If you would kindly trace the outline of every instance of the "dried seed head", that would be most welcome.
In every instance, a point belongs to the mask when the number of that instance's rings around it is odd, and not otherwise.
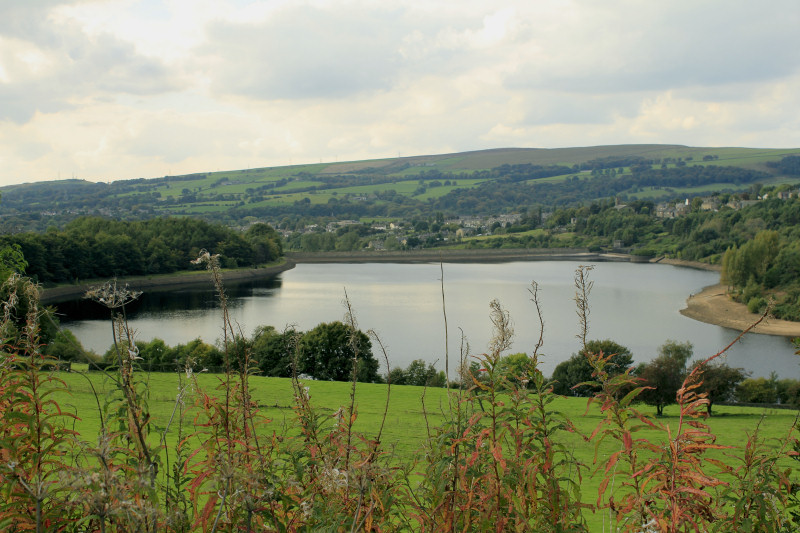
[[[100,286],[94,287],[85,293],[84,298],[94,300],[110,309],[115,309],[120,308],[137,299],[143,292],[130,289],[128,285],[119,286],[115,279]]]

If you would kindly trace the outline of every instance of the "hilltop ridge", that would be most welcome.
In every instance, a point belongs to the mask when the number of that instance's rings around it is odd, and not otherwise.
[[[579,204],[606,198],[655,201],[719,192],[745,191],[752,183],[775,184],[785,178],[775,166],[783,157],[800,154],[800,149],[716,148],[675,145],[643,144],[558,148],[497,148],[455,153],[419,155],[361,161],[333,162],[197,173],[96,183],[78,179],[57,180],[0,187],[0,232],[43,231],[49,227],[59,228],[78,216],[101,216],[137,221],[158,216],[194,216],[242,227],[256,219],[276,223],[285,217],[324,217],[337,220],[371,217],[411,217],[439,211],[452,215],[481,215]],[[687,185],[638,180],[641,171],[684,173],[712,166],[726,170],[726,176],[708,179],[708,171]]]

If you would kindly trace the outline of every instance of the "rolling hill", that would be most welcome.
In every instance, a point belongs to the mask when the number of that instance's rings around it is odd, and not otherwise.
[[[45,230],[49,226],[61,227],[68,221],[82,215],[97,215],[125,219],[144,219],[163,215],[196,216],[236,225],[251,218],[275,222],[287,216],[341,218],[378,217],[406,217],[432,211],[466,215],[525,210],[535,206],[550,208],[615,196],[630,199],[658,200],[721,191],[744,191],[754,183],[772,184],[795,179],[781,174],[774,166],[784,157],[800,154],[800,149],[708,148],[673,145],[617,145],[558,149],[508,148],[373,160],[256,168],[96,183],[80,180],[61,180],[1,187],[0,230],[8,232]],[[709,172],[695,171],[700,176],[687,185],[685,180],[653,182],[639,182],[636,177],[643,170],[681,174],[692,168],[711,166],[730,169],[725,176],[708,179]]]

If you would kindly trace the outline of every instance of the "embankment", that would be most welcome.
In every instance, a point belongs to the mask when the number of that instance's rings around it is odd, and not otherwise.
[[[212,283],[208,271],[196,271],[146,277],[140,277],[118,278],[118,282],[124,284],[135,290],[166,290],[181,287],[208,285]],[[296,262],[286,257],[283,262],[254,269],[223,270],[223,281],[228,282],[237,282],[270,277],[294,267]],[[45,288],[41,292],[41,301],[45,304],[53,304],[82,297],[89,289],[106,282],[108,280],[96,280],[96,281]]]
[[[605,254],[590,252],[585,249],[429,249],[409,251],[340,252],[287,253],[287,257],[298,263],[335,263],[387,262],[396,263],[435,262],[497,262],[520,261],[583,261],[587,262],[612,261],[630,261],[630,256],[622,254]]]
[[[651,261],[653,263],[666,264],[688,268],[692,268],[700,270],[717,271],[717,272],[721,271],[721,266],[697,261],[692,261],[677,259],[666,258],[662,257],[663,258],[658,258]]]

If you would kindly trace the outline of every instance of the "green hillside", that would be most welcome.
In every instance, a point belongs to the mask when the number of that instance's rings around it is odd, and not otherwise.
[[[548,208],[625,195],[626,199],[662,200],[674,197],[746,190],[752,182],[779,183],[790,179],[774,166],[786,156],[800,154],[800,149],[708,148],[673,145],[622,145],[555,149],[511,148],[373,160],[245,169],[97,183],[80,180],[63,180],[10,186],[0,189],[0,230],[12,232],[30,230],[41,231],[51,226],[63,227],[66,222],[81,215],[109,216],[129,220],[144,219],[162,215],[197,216],[235,225],[250,217],[275,223],[287,216],[350,219],[366,217],[411,217],[437,210],[452,215],[481,215],[500,212],[520,212],[536,206]],[[727,182],[717,181],[670,187],[642,187],[635,177],[644,169],[660,171],[678,167],[712,166],[738,169],[750,173]],[[591,183],[592,187],[577,187],[578,183]]]

